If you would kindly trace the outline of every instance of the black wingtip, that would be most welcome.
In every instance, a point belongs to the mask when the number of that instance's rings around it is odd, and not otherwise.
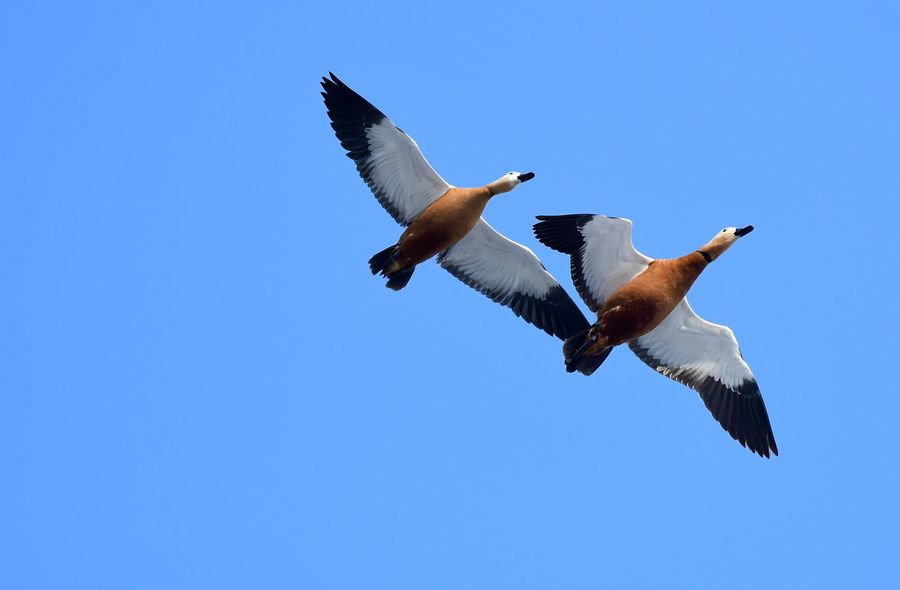
[[[333,73],[329,72],[333,79],[323,78],[321,83],[324,90],[322,94],[328,116],[331,121],[331,125],[342,146],[347,150],[347,155],[357,163],[358,171],[370,153],[366,130],[386,118],[384,114],[365,99],[338,79]]]
[[[537,239],[543,244],[554,250],[570,255],[570,268],[572,279],[578,293],[588,306],[591,311],[598,312],[603,302],[596,300],[587,285],[584,277],[582,255],[582,248],[585,243],[581,229],[597,216],[593,214],[571,214],[569,215],[539,215],[535,217],[539,222],[533,225],[533,232]]]
[[[771,454],[778,455],[778,449],[763,398],[755,379],[744,380],[738,387],[728,387],[710,375],[703,374],[695,370],[681,370],[673,371],[651,355],[648,349],[644,348],[636,341],[631,341],[628,346],[642,361],[661,374],[697,391],[702,401],[713,417],[730,436],[752,452],[762,457],[769,458]]]
[[[514,314],[548,334],[564,340],[590,326],[582,312],[562,286],[557,283],[539,298],[519,291],[511,293],[504,289],[496,290],[487,288],[472,277],[461,267],[449,261],[443,255],[438,258],[439,264],[459,280],[486,296],[496,303],[510,308]]]
[[[580,229],[595,216],[592,214],[573,214],[556,216],[540,215],[536,217],[540,222],[533,225],[533,231],[536,237],[540,242],[553,249],[566,254],[573,254],[582,246],[584,242]]]
[[[349,86],[335,74],[333,72],[329,72],[330,77],[333,82],[334,83],[340,87],[343,88],[349,89]]]
[[[521,293],[516,293],[505,301],[500,297],[496,297],[488,293],[484,293],[497,302],[510,307],[514,314],[547,333],[564,341],[573,334],[586,329],[589,325],[584,315],[574,302],[560,285],[555,285],[541,298],[537,298]]]
[[[325,91],[323,95],[329,115],[333,123],[348,131],[364,129],[381,121],[385,116],[381,111],[339,79],[330,71],[331,79],[324,77],[321,83]]]
[[[764,401],[754,380],[746,381],[735,391],[725,386],[710,376],[697,388],[706,406],[715,418],[731,437],[760,457],[769,458],[773,455],[778,456],[778,450]]]

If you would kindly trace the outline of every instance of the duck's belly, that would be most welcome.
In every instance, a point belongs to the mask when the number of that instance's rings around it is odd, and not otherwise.
[[[605,337],[608,345],[614,346],[642,336],[659,325],[674,308],[657,299],[645,297],[634,297],[632,298],[621,298],[617,301],[611,301],[611,305],[605,306],[601,313],[599,322],[601,334]]]
[[[470,232],[479,220],[484,208],[481,204],[448,192],[425,210],[405,231],[399,240],[400,252],[397,261],[401,267],[418,264],[446,250],[458,242]]]
[[[612,295],[600,311],[599,318],[602,334],[606,336],[611,345],[620,344],[641,336],[654,329],[673,311],[684,295],[681,289],[675,288],[669,281],[663,280],[652,272],[645,271],[644,275],[640,275]]]

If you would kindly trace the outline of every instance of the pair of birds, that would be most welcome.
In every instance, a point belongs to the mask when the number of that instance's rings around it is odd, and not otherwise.
[[[716,420],[733,438],[758,455],[767,457],[778,452],[768,415],[756,381],[730,328],[705,321],[693,311],[684,296],[705,268],[754,227],[725,228],[699,249],[677,259],[652,259],[635,250],[631,238],[631,220],[590,214],[539,216],[533,232],[542,243],[571,257],[571,273],[576,290],[598,319],[591,325],[563,288],[545,268],[531,250],[499,234],[481,216],[491,197],[510,191],[534,177],[533,173],[511,172],[480,188],[461,188],[450,185],[427,163],[416,143],[379,110],[332,74],[322,80],[324,102],[337,138],[380,203],[405,229],[398,242],[374,255],[369,262],[372,273],[386,276],[388,287],[397,291],[407,285],[417,265],[436,255],[438,263],[456,277],[535,326],[563,340],[566,370],[590,375],[602,364],[614,347],[626,343],[639,358],[656,371],[696,390]]]

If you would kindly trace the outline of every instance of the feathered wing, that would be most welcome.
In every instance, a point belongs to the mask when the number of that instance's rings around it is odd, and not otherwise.
[[[507,238],[495,230],[482,218],[466,236],[439,257],[438,262],[453,275],[499,304],[509,307],[518,316],[548,333],[564,340],[574,334],[588,328],[589,324],[575,303],[530,249]]]
[[[393,124],[383,113],[337,78],[333,73],[330,78],[323,78],[322,85],[324,89],[322,93],[334,131],[348,155],[355,163],[360,175],[386,210],[402,225],[408,225],[433,202],[451,188],[427,162],[414,140]]]
[[[666,319],[653,330],[629,343],[630,348],[643,361],[658,372],[697,391],[714,417],[733,438],[760,456],[769,457],[771,452],[777,455],[778,451],[765,405],[758,386],[750,368],[742,357],[736,338],[730,328],[703,320],[692,309],[685,298]]]
[[[631,242],[632,222],[628,219],[589,214],[576,214],[556,216],[538,216],[539,223],[534,225],[535,236],[545,245],[571,256],[571,274],[578,293],[593,312],[598,312],[609,297],[624,284],[645,270],[652,260],[636,250]]]

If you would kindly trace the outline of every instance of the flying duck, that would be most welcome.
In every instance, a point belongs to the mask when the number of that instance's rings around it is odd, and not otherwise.
[[[387,287],[398,291],[407,285],[417,265],[438,254],[438,263],[457,278],[547,333],[564,339],[587,328],[589,324],[577,306],[530,249],[507,238],[492,228],[481,216],[489,200],[496,195],[508,192],[534,177],[533,173],[510,172],[480,188],[459,188],[448,184],[427,162],[416,143],[379,110],[332,74],[321,81],[324,100],[332,128],[363,179],[381,204],[405,230],[397,243],[375,254],[369,261],[371,272],[387,278]]]
[[[693,283],[708,265],[717,259],[740,238],[753,231],[753,226],[723,229],[703,247],[680,258],[654,260],[637,251],[632,244],[632,222],[627,219],[588,214],[539,216],[533,232],[547,246],[571,256],[571,273],[577,291],[598,319],[591,327],[568,338],[563,347],[567,371],[590,375],[601,365],[615,346],[626,343],[642,361],[658,372],[697,391],[712,415],[732,437],[758,455],[768,457],[778,451],[764,402],[752,371],[743,358],[733,332],[730,328],[703,320],[692,309],[685,297]]]

